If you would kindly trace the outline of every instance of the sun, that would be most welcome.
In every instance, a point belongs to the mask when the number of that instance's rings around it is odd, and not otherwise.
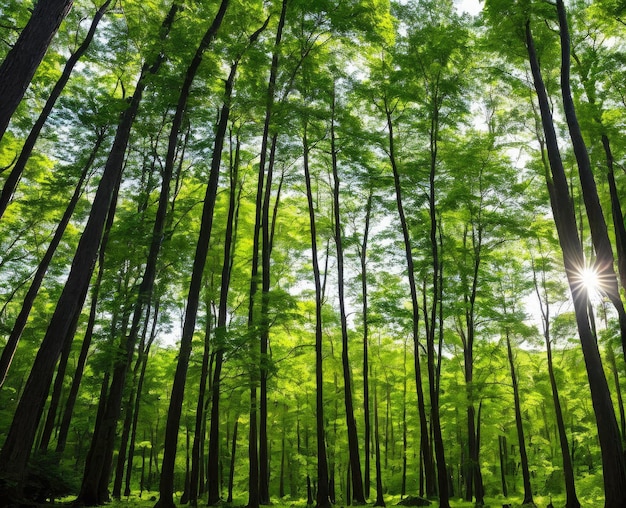
[[[579,275],[581,284],[589,295],[596,294],[600,292],[600,284],[599,275],[595,268],[591,267],[584,267],[581,271]]]

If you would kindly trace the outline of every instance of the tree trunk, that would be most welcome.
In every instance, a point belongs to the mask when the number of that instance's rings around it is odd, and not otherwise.
[[[389,142],[389,157],[393,173],[397,208],[402,230],[407,264],[407,275],[409,283],[411,297],[413,322],[412,334],[414,351],[414,362],[420,429],[420,452],[421,458],[420,481],[420,495],[424,494],[422,477],[425,481],[425,492],[427,497],[433,497],[436,493],[436,481],[434,468],[428,440],[428,428],[422,382],[420,355],[419,332],[419,307],[415,277],[415,270],[410,235],[402,201],[402,190],[399,173],[395,156],[393,123],[391,116],[391,111],[386,103],[386,112]]]
[[[121,500],[121,491],[127,455],[127,450],[131,434],[134,417],[134,410],[137,406],[136,401],[138,397],[138,379],[144,363],[144,349],[146,345],[146,336],[148,329],[150,314],[149,307],[146,312],[145,321],[143,325],[143,333],[134,368],[130,386],[130,392],[125,406],[124,417],[115,472],[114,485],[112,491],[112,497],[117,500]]]
[[[32,14],[27,24],[22,31],[18,39],[9,52],[0,66],[0,96],[2,100],[0,104],[0,139],[2,139],[10,121],[33,77],[61,23],[68,13],[72,6],[74,0],[39,0],[34,7]]]
[[[559,21],[561,45],[561,86],[564,110],[572,144],[578,167],[582,193],[596,256],[595,265],[601,285],[601,290],[609,299],[617,311],[623,350],[626,357],[626,311],[619,292],[617,278],[614,268],[614,256],[596,186],[586,145],[580,128],[570,87],[570,40],[566,9],[562,0],[556,0],[556,5]]]
[[[532,488],[530,482],[530,473],[525,443],[523,426],[519,394],[512,349],[508,329],[506,332],[506,343],[511,377],[513,389],[516,426],[520,451],[520,456],[523,479],[524,496],[522,504],[534,504],[532,492]]]
[[[215,136],[213,153],[209,178],[205,195],[198,239],[194,256],[191,281],[189,288],[179,355],[172,390],[167,420],[164,451],[159,490],[160,496],[156,506],[168,508],[174,506],[173,498],[174,488],[174,467],[179,426],[182,410],[187,372],[196,320],[203,274],[212,230],[213,214],[217,193],[223,145],[226,133],[230,111],[230,98],[237,65],[233,65],[230,75],[226,83],[225,98],[220,114]],[[214,38],[226,12],[229,0],[222,0],[218,11],[211,25],[205,33],[187,70],[179,98],[177,113],[180,117],[180,125],[188,100],[191,87],[204,53]]]
[[[376,481],[376,500],[373,506],[377,506],[386,507],[383,494],[383,492],[381,458],[380,446],[379,423],[378,409],[377,388],[375,384],[374,389],[374,424],[375,428],[374,431],[375,453]]]
[[[82,193],[84,183],[88,176],[98,151],[105,137],[106,130],[102,128],[99,132],[95,145],[84,167],[73,194],[59,223],[52,239],[44,255],[39,264],[30,286],[22,302],[22,306],[0,357],[0,387],[2,387],[11,364],[20,339],[29,317],[34,302],[54,254],[60,243]]]
[[[309,165],[309,145],[307,135],[307,126],[305,122],[303,138],[303,162],[311,236],[311,256],[315,289],[316,314],[315,329],[316,375],[316,428],[317,450],[317,467],[318,489],[316,503],[317,508],[331,508],[331,497],[325,436],[324,404],[323,389],[323,329],[322,310],[323,306],[322,295],[322,289],[318,256],[315,210]]]
[[[219,411],[221,380],[221,372],[223,364],[224,350],[224,343],[226,336],[228,294],[230,287],[230,282],[234,253],[235,215],[239,205],[238,198],[236,192],[240,159],[240,143],[237,139],[234,160],[231,164],[229,206],[224,243],[220,296],[216,332],[216,348],[211,397],[211,409],[208,463],[207,468],[208,498],[208,506],[218,504],[220,500],[219,477],[218,463],[219,459],[219,437],[220,415]],[[233,494],[229,485],[229,495]]]
[[[124,496],[129,497],[131,492],[130,487],[137,430],[141,398],[147,365],[149,352],[153,342],[156,338],[159,313],[159,302],[158,299],[155,305],[151,333],[147,344],[144,350],[140,352],[142,365],[137,386],[137,391],[134,403],[132,424],[125,480],[125,485]],[[142,452],[142,462],[145,458],[145,446]],[[142,464],[142,478],[141,482],[143,486],[143,461]]]
[[[192,506],[197,506],[200,480],[202,476],[200,472],[202,462],[201,459],[201,450],[204,445],[205,437],[206,405],[206,394],[208,375],[209,375],[210,343],[209,339],[212,332],[212,314],[210,304],[211,303],[207,302],[206,309],[206,317],[207,323],[205,328],[204,347],[202,358],[197,402],[196,407],[194,431],[194,437],[192,446],[191,461],[191,472],[189,482],[188,502]]]
[[[362,302],[363,324],[363,386],[364,416],[364,452],[365,464],[364,477],[365,499],[369,498],[370,492],[370,445],[371,433],[370,416],[369,393],[369,359],[368,347],[369,335],[368,302],[367,261],[367,251],[370,219],[373,197],[373,188],[370,187],[365,210],[365,224],[363,238],[359,250],[359,254],[361,270],[361,288]]]
[[[76,64],[88,49],[95,34],[96,29],[112,0],[106,0],[102,6],[97,10],[86,36],[75,52],[71,54],[67,61],[62,73],[50,93],[42,111],[33,126],[23,146],[15,165],[4,183],[0,197],[0,218],[2,217],[11,199],[16,187],[29,159],[41,131],[49,115],[67,83]],[[99,134],[96,146],[100,145],[102,136]]]
[[[148,73],[156,72],[163,60],[160,55],[151,67],[144,64],[138,84],[128,107],[124,112],[117,130],[114,142],[96,192],[87,223],[78,244],[66,283],[60,297],[33,365],[32,370],[17,408],[0,455],[0,476],[7,472],[7,478],[14,482],[13,494],[20,496],[26,467],[38,423],[50,385],[55,366],[75,314],[82,306],[95,264],[111,199],[120,181],[123,168],[124,158],[131,128],[147,83],[145,79]],[[163,26],[169,28],[175,9],[174,7]]]
[[[507,447],[506,440],[506,436],[498,436],[499,448],[499,457],[500,463],[501,481],[502,493],[505,498],[508,497],[508,489],[506,479],[507,465],[507,461],[505,457]]]
[[[232,503],[233,499],[234,479],[235,464],[236,448],[237,435],[238,425],[238,416],[235,419],[233,430],[231,452],[229,472],[228,491],[227,503]]]
[[[548,178],[551,203],[569,285],[573,300],[577,325],[584,356],[595,415],[602,457],[606,508],[626,505],[626,473],[621,438],[606,378],[604,374],[596,338],[593,333],[589,321],[586,290],[578,284],[577,273],[584,265],[584,258],[576,226],[576,220],[569,193],[569,189],[560,155],[548,97],[541,73],[530,26],[530,21],[526,22],[526,44],[541,112],[541,117],[552,175],[552,179]]]
[[[436,174],[438,151],[439,125],[439,98],[436,94],[433,101],[434,106],[431,112],[429,136],[430,169],[429,174],[429,194],[430,242],[432,261],[432,303],[430,309],[430,317],[425,314],[426,332],[427,366],[429,382],[431,413],[431,423],[436,461],[439,502],[441,508],[449,508],[448,476],[439,413],[439,387],[441,352],[443,337],[443,321],[442,316],[443,294],[443,263],[439,253],[440,231],[437,219],[436,188]],[[435,359],[435,339],[438,335],[439,353]],[[424,311],[427,315],[426,296],[426,291],[424,291]]]
[[[363,483],[360,462],[356,421],[354,415],[351,382],[351,375],[348,352],[349,348],[348,329],[345,306],[344,287],[344,275],[342,227],[339,204],[339,184],[335,130],[335,98],[333,93],[333,100],[330,132],[331,138],[332,171],[334,183],[333,187],[334,219],[334,232],[337,254],[337,260],[338,294],[340,313],[342,340],[342,366],[344,385],[344,398],[346,414],[346,420],[348,435],[348,443],[352,483],[352,493],[355,503],[362,504],[366,502],[363,489]]]

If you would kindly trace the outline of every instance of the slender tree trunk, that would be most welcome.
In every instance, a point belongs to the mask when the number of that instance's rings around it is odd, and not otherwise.
[[[118,452],[112,497],[117,500],[121,499],[121,492],[124,473],[124,467],[126,463],[128,445],[131,434],[134,417],[135,402],[138,396],[138,379],[142,368],[144,356],[144,349],[146,346],[146,337],[148,330],[150,315],[150,307],[146,312],[142,338],[138,351],[138,356],[136,360],[130,386],[130,392],[125,406],[124,419]]]
[[[499,457],[500,463],[501,481],[502,493],[505,498],[508,497],[508,489],[506,479],[507,466],[506,453],[507,447],[506,440],[506,436],[498,436],[499,448]]]
[[[211,409],[208,463],[207,467],[208,499],[208,506],[218,504],[220,500],[219,477],[218,463],[219,459],[219,438],[220,415],[219,409],[221,382],[221,374],[224,356],[224,345],[226,334],[228,294],[230,287],[230,281],[234,254],[235,216],[239,205],[236,191],[238,179],[238,173],[240,161],[240,145],[238,139],[234,157],[231,161],[229,208],[225,234],[221,280],[220,297],[218,309],[218,318],[216,330],[216,348],[211,397]],[[230,488],[229,495],[233,495]]]
[[[436,192],[436,174],[438,151],[439,123],[439,97],[435,97],[433,110],[431,114],[430,137],[429,208],[430,224],[430,241],[432,260],[432,291],[433,295],[430,313],[430,317],[426,316],[426,332],[427,366],[429,382],[431,411],[431,423],[436,461],[439,502],[441,508],[449,508],[448,476],[439,413],[439,389],[440,353],[435,359],[435,339],[438,331],[439,352],[441,351],[443,336],[443,321],[441,317],[441,313],[443,302],[443,263],[440,258],[438,234],[439,228],[437,217]],[[424,291],[424,300],[426,300],[426,291]]]
[[[205,195],[200,225],[200,230],[196,247],[180,345],[180,351],[175,373],[167,419],[164,450],[159,489],[160,497],[155,506],[161,508],[174,507],[173,497],[174,489],[174,468],[178,435],[188,366],[191,353],[193,333],[195,329],[200,293],[213,222],[213,214],[217,193],[223,145],[226,133],[230,111],[230,99],[236,66],[231,67],[231,74],[226,82],[225,99],[220,114],[215,136],[213,153],[209,178]],[[218,11],[212,23],[205,33],[187,70],[184,83],[182,87],[177,110],[181,116],[185,110],[192,84],[204,53],[214,38],[226,12],[229,0],[222,0]]]
[[[580,508],[580,503],[577,497],[574,480],[575,476],[571,455],[570,455],[566,432],[553,365],[550,331],[550,307],[546,285],[545,272],[541,271],[541,285],[537,279],[537,270],[533,266],[533,276],[535,288],[538,298],[542,319],[544,339],[545,339],[548,367],[548,371],[553,399],[557,427],[563,464],[563,469],[566,491],[566,508]]]
[[[408,433],[407,412],[406,408],[407,404],[407,369],[406,365],[407,359],[407,344],[405,339],[403,353],[403,379],[402,398],[403,402],[402,409],[402,469],[401,492],[401,500],[406,494],[407,466],[408,438]]]
[[[236,448],[237,435],[238,425],[238,415],[235,419],[233,430],[231,452],[229,472],[228,491],[227,503],[232,503],[233,499],[234,481],[235,464]]]
[[[339,302],[342,337],[342,365],[344,385],[344,398],[347,424],[349,456],[350,461],[352,484],[352,492],[355,503],[362,504],[366,502],[363,490],[363,483],[360,462],[356,421],[354,415],[351,376],[348,349],[349,351],[348,329],[345,306],[344,287],[344,275],[342,227],[339,204],[339,184],[335,130],[335,98],[333,93],[333,99],[331,123],[331,150],[333,181],[334,231],[337,255],[338,296]]]
[[[57,412],[61,401],[68,361],[71,353],[72,344],[78,324],[80,314],[78,311],[71,326],[62,351],[58,365],[47,414],[42,431],[39,447],[39,451],[46,453],[51,440],[57,418]]]
[[[204,445],[205,426],[206,414],[206,394],[208,375],[209,375],[210,343],[209,339],[212,332],[212,317],[210,303],[207,301],[206,310],[206,318],[207,322],[205,330],[204,345],[201,366],[198,395],[195,417],[194,434],[191,457],[191,471],[189,483],[189,494],[188,501],[191,506],[197,506],[200,478],[202,477],[200,473],[201,465],[201,450]]]
[[[79,241],[66,283],[60,297],[33,365],[32,371],[14,415],[12,423],[0,455],[0,475],[5,476],[13,482],[12,493],[5,497],[20,496],[24,478],[24,473],[34,439],[37,426],[51,382],[55,366],[75,314],[81,308],[93,271],[110,202],[121,177],[124,159],[132,125],[142,98],[143,91],[147,83],[145,79],[146,74],[157,72],[162,60],[160,55],[152,66],[144,65],[137,87],[128,107],[124,112],[117,130],[115,139],[96,192],[87,224]],[[173,8],[164,25],[164,32],[168,31],[176,9]]]
[[[373,188],[370,188],[365,210],[365,224],[363,236],[359,251],[359,255],[361,268],[361,288],[362,302],[363,324],[363,381],[364,421],[364,451],[365,465],[364,477],[365,499],[369,498],[370,492],[370,447],[371,431],[370,416],[369,393],[369,357],[368,349],[369,335],[368,302],[367,261],[367,251],[370,219],[373,197]]]
[[[578,167],[582,193],[596,256],[595,266],[601,286],[602,291],[612,303],[618,314],[623,351],[626,357],[626,311],[619,293],[617,278],[614,268],[614,256],[602,208],[600,204],[597,188],[585,142],[580,128],[570,87],[570,40],[566,9],[562,0],[556,0],[556,5],[559,21],[561,45],[561,87],[565,114],[572,144]]]
[[[534,504],[530,479],[530,474],[525,442],[518,386],[513,357],[513,353],[508,330],[506,332],[506,341],[508,357],[514,397],[514,406],[518,439],[520,451],[520,456],[523,479],[524,495],[522,504]]]
[[[54,254],[60,243],[82,193],[84,183],[88,176],[98,151],[105,137],[106,129],[101,129],[98,134],[97,140],[77,183],[74,192],[58,225],[54,235],[42,259],[39,264],[30,286],[23,300],[20,311],[0,357],[0,387],[3,385],[23,331],[25,327],[33,305]]]
[[[374,506],[386,507],[383,494],[381,458],[380,445],[379,422],[378,409],[377,388],[375,384],[374,389],[374,428],[375,456],[376,478],[376,499]]]
[[[2,139],[12,116],[18,106],[38,67],[44,57],[53,38],[72,6],[74,0],[39,0],[34,7],[32,14],[27,24],[22,31],[18,39],[9,52],[0,66],[0,96],[2,100],[0,104],[0,139]]]
[[[412,334],[414,351],[414,362],[420,429],[420,453],[421,457],[420,488],[420,495],[424,494],[422,477],[425,481],[425,491],[427,497],[433,497],[436,492],[436,480],[428,438],[429,434],[425,408],[425,400],[423,392],[420,356],[419,331],[419,307],[415,277],[415,270],[408,224],[406,218],[402,201],[402,191],[399,173],[395,157],[393,122],[391,116],[392,112],[386,103],[386,112],[389,141],[389,157],[393,173],[397,207],[402,230],[407,264],[407,275],[409,283],[411,297],[413,322]]]
[[[309,145],[307,135],[307,126],[305,122],[303,138],[303,161],[308,207],[311,236],[311,256],[315,289],[316,314],[315,329],[316,375],[316,427],[317,449],[317,469],[318,487],[316,503],[317,508],[331,508],[331,497],[325,436],[324,404],[323,389],[323,326],[322,313],[323,307],[321,278],[318,257],[316,220],[315,215],[315,204],[313,200],[313,195],[309,165]]]
[[[281,11],[274,43],[268,86],[264,126],[261,144],[261,158],[259,168],[256,222],[255,227],[255,243],[253,257],[253,273],[251,279],[249,317],[253,318],[254,293],[258,290],[251,285],[257,285],[258,270],[258,258],[256,262],[257,274],[254,273],[254,258],[258,257],[258,236],[260,231],[262,236],[261,251],[262,298],[261,296],[259,378],[260,383],[259,402],[258,456],[256,443],[250,443],[250,450],[253,456],[250,461],[250,489],[255,492],[250,492],[251,499],[258,497],[258,504],[269,505],[269,462],[267,428],[267,371],[269,330],[270,255],[271,251],[269,213],[272,179],[272,171],[276,139],[276,135],[272,136],[272,147],[266,172],[267,147],[270,133],[269,128],[273,113],[279,62],[279,50],[286,18],[287,0],[282,0]],[[251,389],[251,397],[256,398],[256,388],[254,385]],[[251,485],[258,473],[258,487]],[[252,468],[258,461],[258,472],[252,472]],[[257,430],[251,427],[251,441]],[[256,401],[250,407],[256,411]],[[249,503],[250,508],[255,508],[254,504]],[[251,318],[249,324],[255,323]]]
[[[149,340],[144,350],[140,352],[142,364],[137,387],[137,391],[134,403],[133,414],[133,418],[127,464],[125,480],[125,485],[124,496],[128,497],[132,493],[130,489],[137,430],[141,398],[150,349],[157,335],[157,328],[159,313],[159,301],[157,300],[154,310],[152,321],[152,328]],[[142,476],[141,485],[143,485],[143,462],[145,458],[145,446],[142,451]]]
[[[575,315],[585,362],[596,420],[602,457],[605,493],[605,507],[612,508],[626,505],[626,472],[621,438],[606,378],[604,373],[596,339],[590,326],[587,306],[588,298],[585,288],[581,288],[576,276],[584,265],[584,258],[576,226],[576,220],[569,193],[569,189],[558,147],[557,138],[552,118],[549,101],[541,73],[530,26],[530,20],[526,22],[526,44],[536,92],[538,96],[542,122],[552,175],[552,179],[548,178],[550,197],[564,262],[574,306]]]
[[[75,52],[71,54],[66,63],[62,73],[49,94],[45,105],[37,120],[33,126],[23,146],[15,165],[4,183],[0,196],[0,218],[2,217],[11,199],[16,187],[29,159],[41,131],[49,115],[67,83],[76,64],[85,53],[89,47],[92,41],[99,23],[109,6],[112,0],[106,0],[103,4],[96,12],[86,36]],[[100,142],[95,144],[99,146]]]

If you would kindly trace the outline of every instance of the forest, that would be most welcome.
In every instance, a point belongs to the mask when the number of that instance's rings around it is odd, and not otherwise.
[[[626,3],[613,0],[0,0],[0,506],[104,505],[170,508],[180,505],[329,507],[350,505],[586,507],[626,507],[626,221]]]

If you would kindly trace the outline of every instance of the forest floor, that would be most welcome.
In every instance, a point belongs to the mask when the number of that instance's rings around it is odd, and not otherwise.
[[[118,501],[113,501],[106,506],[109,508],[144,508],[153,507],[156,502],[158,493],[144,493],[141,498],[134,496]],[[511,508],[522,508],[522,497],[511,496],[507,498],[500,497],[494,498],[486,497],[484,508],[500,508],[508,504]],[[535,496],[534,500],[536,508],[546,508],[551,502],[555,508],[566,506],[564,496],[551,497],[547,496]],[[288,501],[282,500],[274,500],[270,508],[307,508],[308,506],[305,499]],[[475,504],[458,499],[453,499],[449,502],[452,508],[475,508]],[[246,503],[244,498],[231,504],[225,502],[220,506],[223,508],[244,508]],[[396,496],[385,499],[387,508],[396,506],[400,498]],[[429,506],[433,508],[437,508],[438,504],[433,500]],[[336,508],[344,508],[343,504],[336,504]],[[370,508],[374,504],[366,504],[363,508]],[[198,506],[206,506],[204,503],[200,502]],[[174,502],[178,502],[177,498]]]

